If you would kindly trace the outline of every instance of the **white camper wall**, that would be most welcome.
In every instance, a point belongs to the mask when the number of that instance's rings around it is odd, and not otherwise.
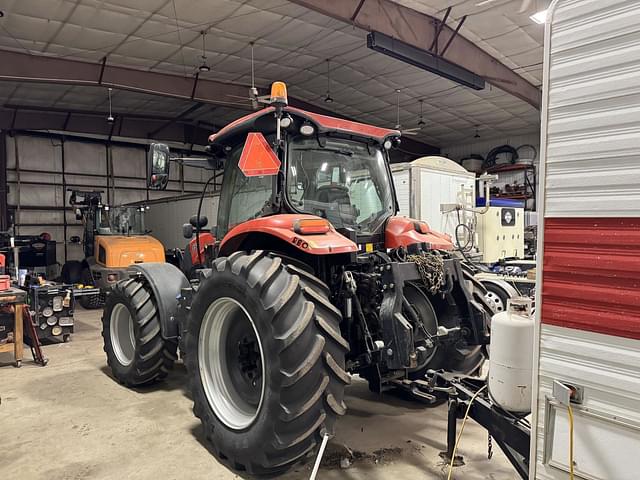
[[[420,219],[425,220],[434,230],[448,234],[455,239],[455,230],[459,222],[456,212],[443,214],[440,210],[441,204],[464,203],[460,193],[464,190],[475,192],[475,180],[468,175],[459,175],[420,170],[420,176]],[[461,216],[466,217],[467,215],[464,211]]]
[[[569,442],[567,409],[554,399],[552,385],[556,380],[584,388],[584,403],[574,406],[576,478],[596,479],[635,480],[640,470],[640,300],[638,281],[640,246],[640,197],[638,157],[640,142],[640,2],[613,0],[557,0],[549,10],[545,46],[545,84],[543,96],[541,180],[542,212],[538,251],[537,324],[537,402],[534,406],[531,478],[548,480],[568,479]]]
[[[450,160],[442,157],[433,156],[420,158],[412,162],[392,165],[392,174],[399,206],[399,214],[407,216],[427,222],[432,229],[455,237],[455,230],[459,222],[457,213],[441,214],[441,204],[464,204],[468,206],[474,206],[475,192],[475,174],[468,172]],[[460,220],[467,220],[468,214],[463,212]]]
[[[411,176],[409,168],[402,170],[393,170],[393,180],[399,208],[398,214],[400,215],[409,217],[415,215],[411,208]]]

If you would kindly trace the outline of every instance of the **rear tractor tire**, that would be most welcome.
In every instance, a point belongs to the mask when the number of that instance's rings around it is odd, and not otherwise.
[[[281,258],[262,251],[250,253],[238,252],[215,261],[212,275],[202,282],[192,304],[187,337],[187,364],[195,415],[201,419],[205,435],[219,458],[237,470],[244,470],[253,475],[268,475],[280,473],[315,450],[320,444],[325,433],[332,435],[337,417],[345,413],[344,388],[351,380],[345,369],[345,356],[349,346],[340,333],[341,314],[329,301],[329,291],[326,285],[308,273],[282,262]]]
[[[116,380],[129,387],[139,386],[161,380],[167,376],[177,358],[177,343],[162,339],[161,328],[156,301],[150,288],[137,277],[116,282],[107,298],[102,320],[103,328],[102,333],[107,361]]]

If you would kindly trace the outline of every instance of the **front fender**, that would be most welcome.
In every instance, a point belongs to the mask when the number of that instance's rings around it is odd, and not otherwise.
[[[179,327],[177,318],[178,304],[178,299],[181,294],[181,289],[190,287],[190,284],[183,272],[173,265],[166,263],[142,263],[132,265],[127,269],[131,276],[142,276],[152,290],[158,311],[161,325],[161,334],[164,339],[176,339],[179,335]]]
[[[321,220],[321,218],[313,215],[280,214],[249,220],[234,227],[224,237],[220,245],[220,253],[225,255],[236,250],[245,236],[252,233],[264,233],[275,237],[308,254],[317,255],[323,255],[358,252],[357,244],[337,232],[332,225],[326,233],[305,235],[296,233],[294,229],[295,223],[301,220]]]
[[[431,229],[426,222],[405,217],[399,216],[395,216],[390,218],[387,222],[385,230],[385,247],[391,249],[401,247],[407,247],[412,244],[427,243],[431,249],[442,250],[453,250],[454,246],[449,235],[437,232]]]

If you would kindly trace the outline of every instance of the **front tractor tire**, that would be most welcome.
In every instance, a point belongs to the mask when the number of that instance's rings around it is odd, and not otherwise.
[[[280,257],[261,251],[252,253],[238,252],[215,261],[212,274],[203,281],[193,300],[187,337],[187,363],[195,415],[201,419],[205,435],[219,458],[237,470],[244,470],[251,474],[266,475],[280,473],[318,447],[325,433],[332,435],[337,417],[345,413],[344,388],[351,380],[345,369],[345,356],[349,346],[340,333],[341,313],[329,302],[329,290],[324,283],[307,273],[283,262]]]
[[[107,297],[102,320],[103,327],[102,333],[107,361],[113,375],[118,382],[130,387],[143,385],[164,379],[172,368],[176,359],[177,342],[162,339],[160,322],[156,301],[150,288],[140,278],[131,278],[117,282]]]

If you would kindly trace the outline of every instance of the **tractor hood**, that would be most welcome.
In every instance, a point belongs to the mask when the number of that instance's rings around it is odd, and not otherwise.
[[[98,236],[96,240],[96,246],[95,250],[97,262],[107,267],[115,268],[128,266],[135,263],[152,262],[165,262],[164,246],[156,239],[150,236],[144,235],[138,236]]]

